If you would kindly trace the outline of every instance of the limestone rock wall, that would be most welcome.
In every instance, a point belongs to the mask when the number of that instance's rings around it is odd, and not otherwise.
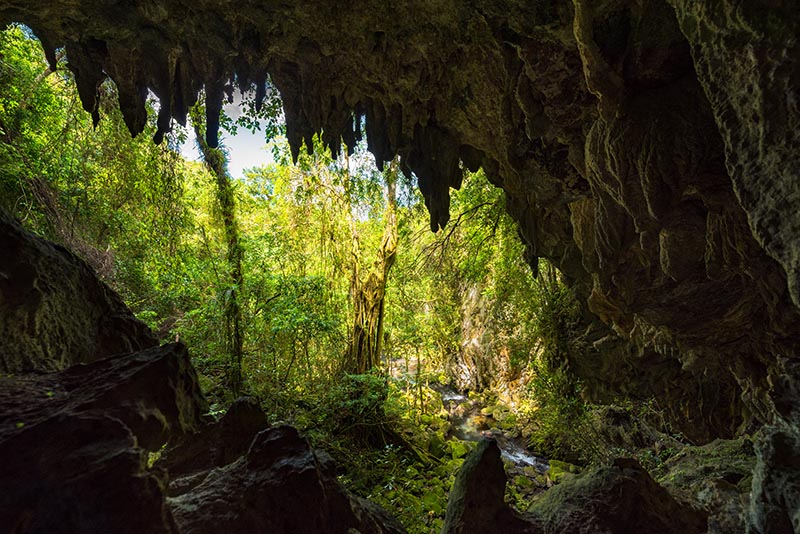
[[[206,86],[210,145],[215,145],[219,110],[227,92],[255,83],[261,96],[268,78],[281,91],[293,153],[318,130],[334,150],[365,135],[379,164],[400,153],[404,171],[417,175],[435,230],[448,222],[449,188],[460,185],[462,169],[483,166],[491,180],[506,191],[509,211],[518,222],[533,267],[537,257],[548,257],[565,273],[585,303],[586,329],[570,367],[587,378],[590,393],[601,399],[620,391],[636,396],[656,395],[666,413],[698,442],[729,435],[753,423],[780,422],[770,393],[783,368],[778,362],[797,359],[800,318],[798,287],[798,116],[798,13],[794,0],[732,2],[709,0],[545,0],[537,2],[486,0],[414,0],[407,2],[298,2],[150,0],[128,4],[76,0],[7,0],[0,5],[0,21],[27,23],[42,40],[52,60],[54,47],[65,46],[86,109],[97,117],[97,87],[107,75],[117,83],[122,110],[132,134],[142,131],[148,87],[161,99],[158,141],[173,117],[183,122],[201,87]]]
[[[117,294],[97,278],[90,266],[61,246],[37,237],[25,230],[7,214],[0,210],[0,373],[18,374],[34,371],[58,371],[77,363],[87,363],[116,354],[140,350],[158,345],[157,340],[145,324],[136,319]]]

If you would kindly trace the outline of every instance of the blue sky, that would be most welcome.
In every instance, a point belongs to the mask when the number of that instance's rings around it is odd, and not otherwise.
[[[273,161],[272,152],[268,149],[263,131],[253,133],[243,128],[239,128],[236,136],[231,135],[224,131],[220,131],[221,143],[227,151],[229,156],[228,167],[229,172],[233,178],[242,178],[244,169],[263,165]],[[200,154],[192,134],[190,134],[188,141],[181,146],[181,152],[184,158],[195,161],[200,161]],[[234,119],[240,115],[239,103],[241,98],[237,90],[234,98],[234,102],[224,105],[224,112],[230,117]],[[188,127],[189,132],[193,132],[192,128]]]

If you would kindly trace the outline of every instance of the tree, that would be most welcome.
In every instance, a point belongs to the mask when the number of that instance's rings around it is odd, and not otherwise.
[[[237,221],[234,188],[226,167],[226,156],[222,150],[211,148],[206,141],[199,106],[193,110],[192,119],[196,140],[206,165],[215,179],[217,199],[225,237],[229,284],[224,293],[224,316],[226,328],[226,343],[230,362],[228,368],[230,389],[235,398],[241,394],[243,386],[242,364],[243,356],[243,341],[242,312],[240,302],[240,291],[244,284],[244,279],[242,267],[243,249],[240,241]]]
[[[386,189],[386,200],[385,227],[377,257],[371,269],[363,272],[360,259],[361,255],[358,231],[354,222],[351,218],[352,250],[351,297],[353,308],[353,325],[345,370],[353,374],[362,374],[379,365],[383,340],[386,290],[390,270],[395,262],[397,252],[398,234],[396,185],[397,177],[397,160],[395,159],[384,174]]]

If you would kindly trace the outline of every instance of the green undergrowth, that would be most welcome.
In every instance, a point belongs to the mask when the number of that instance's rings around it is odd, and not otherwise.
[[[309,439],[314,447],[324,450],[332,456],[339,470],[338,480],[349,490],[382,506],[393,515],[412,533],[440,532],[443,523],[449,492],[463,459],[473,448],[473,444],[445,438],[448,422],[439,395],[428,387],[419,388],[389,380],[380,374],[359,375],[346,375],[337,383],[310,393],[270,391],[274,396],[262,396],[262,403],[272,423],[287,423],[298,427]]]

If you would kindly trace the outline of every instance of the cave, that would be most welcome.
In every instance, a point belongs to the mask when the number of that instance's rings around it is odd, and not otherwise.
[[[132,136],[143,132],[149,91],[161,102],[154,142],[159,144],[173,119],[183,124],[202,90],[206,100],[208,145],[217,146],[220,108],[233,89],[254,90],[263,97],[266,84],[273,84],[282,96],[288,138],[295,159],[316,132],[334,152],[364,136],[379,167],[399,156],[403,173],[416,175],[435,232],[449,223],[450,190],[461,186],[462,169],[483,169],[492,184],[502,189],[533,269],[546,257],[560,270],[582,300],[581,352],[571,355],[570,368],[587,382],[587,396],[600,403],[616,394],[663,399],[669,420],[698,445],[747,433],[759,436],[746,522],[751,532],[800,532],[800,148],[800,12],[792,0],[607,0],[357,2],[256,2],[2,0],[0,24],[23,23],[37,35],[54,65],[57,49],[64,48],[85,110],[99,122],[98,88],[107,77],[115,81],[125,122]],[[118,443],[158,450],[166,428],[180,433],[200,423],[202,408],[185,352],[179,345],[160,349],[113,295],[63,249],[25,237],[12,220],[3,217],[0,370],[25,377],[0,393],[12,412],[37,408],[28,398],[50,388],[46,372],[63,372],[66,389],[93,381],[143,388],[154,372],[174,378],[168,391],[150,393],[145,403],[93,418],[82,413],[115,397],[112,387],[95,397],[64,400],[67,411],[44,422]],[[162,499],[163,481],[151,473],[130,490],[143,512],[125,532],[180,532]],[[391,532],[371,506],[330,488],[339,505],[329,508],[343,524],[363,532]],[[68,531],[11,510],[13,466],[4,475],[0,519],[15,532]],[[92,311],[34,336],[30,324],[66,315],[75,300],[91,303]],[[281,443],[307,465],[315,462],[290,429],[277,429],[260,440]],[[19,454],[32,438],[5,419],[3,458]],[[104,459],[109,476],[129,476],[139,468],[129,452]],[[62,482],[14,489],[17,493],[44,492],[65,508],[73,497],[58,500]],[[41,462],[42,479],[59,470],[56,450],[43,459],[28,455],[21,462]],[[82,532],[117,531],[113,508]],[[152,354],[104,367],[100,359],[116,353]],[[247,455],[249,463],[273,462],[253,444]],[[328,516],[321,512],[306,525],[325,532]],[[41,296],[37,278],[58,289]],[[189,532],[204,532],[193,520],[181,519]],[[328,474],[315,487],[334,488]],[[69,374],[74,363],[87,363],[86,369]],[[75,451],[88,446],[75,437]]]

